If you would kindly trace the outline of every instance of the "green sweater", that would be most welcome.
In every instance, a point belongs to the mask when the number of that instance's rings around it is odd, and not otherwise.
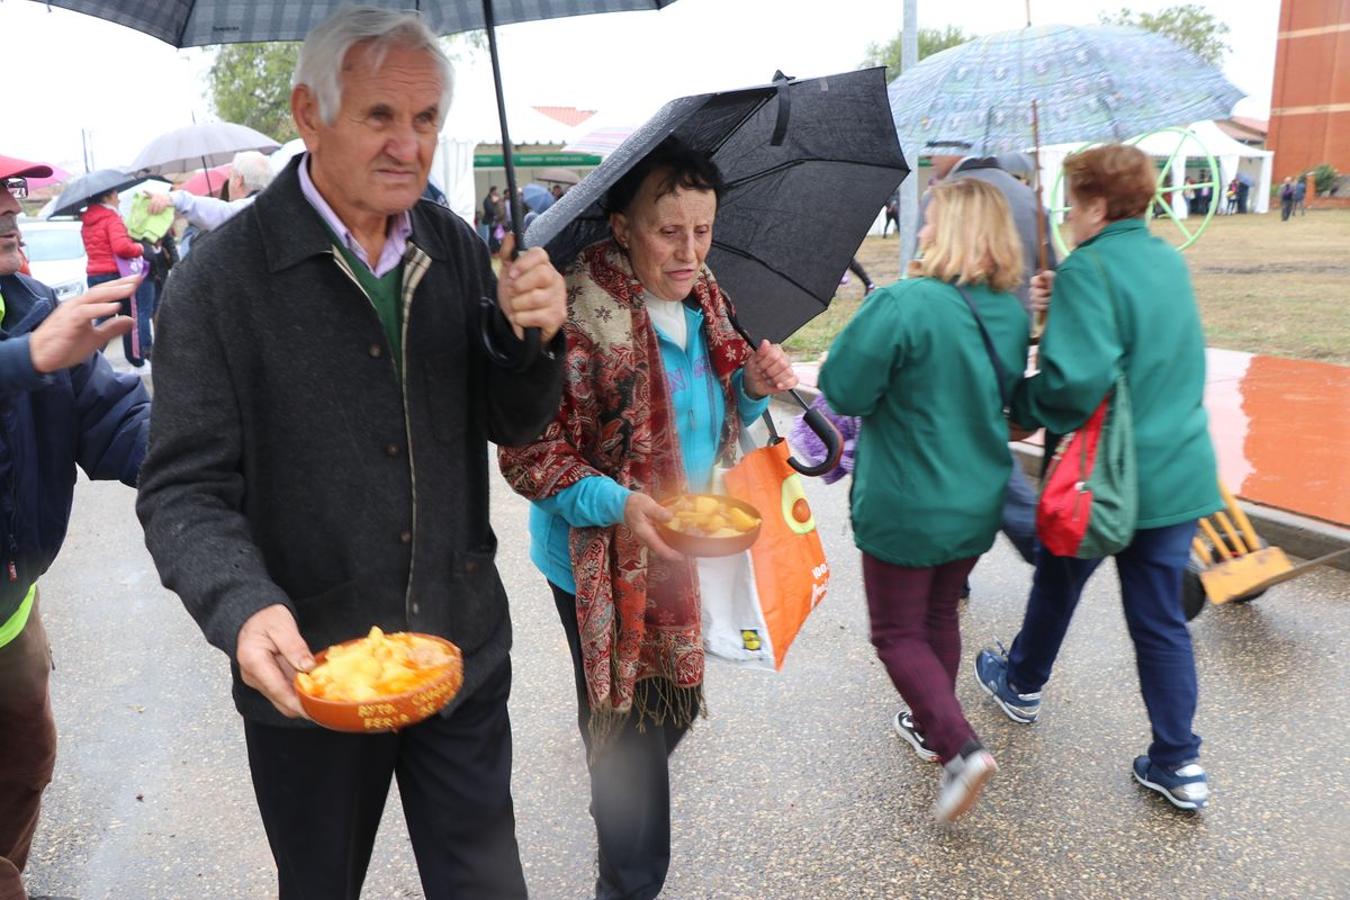
[[[379,278],[342,243],[335,235],[332,242],[344,259],[367,296],[380,322],[391,349],[396,372],[402,379],[402,283],[403,267],[402,263]]]
[[[912,567],[928,567],[980,555],[990,547],[997,531],[1011,464],[1007,428],[994,368],[970,310],[954,287],[930,278],[905,280],[874,293],[834,341],[818,382],[834,411],[864,417],[856,449],[851,497],[854,540],[860,549],[883,562]],[[1029,319],[1015,296],[972,285],[966,289],[986,324],[1003,366],[1009,395],[1025,371]]]
[[[1122,366],[1131,394],[1139,487],[1138,528],[1158,528],[1199,518],[1220,508],[1215,459],[1203,404],[1206,345],[1187,267],[1176,249],[1151,234],[1142,218],[1115,221],[1068,256],[1057,271],[1047,326],[1040,348],[1038,374],[1022,382],[1014,400],[1014,418],[1025,425],[1041,424],[1054,433],[1064,434],[1081,426],[1112,386],[1118,366]]]

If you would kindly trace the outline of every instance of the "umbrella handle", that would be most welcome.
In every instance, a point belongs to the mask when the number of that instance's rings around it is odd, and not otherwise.
[[[822,462],[812,466],[798,461],[793,457],[789,457],[788,462],[795,471],[807,477],[818,477],[831,471],[839,465],[843,450],[843,438],[833,424],[819,411],[807,404],[796,390],[787,391],[805,412],[804,420],[808,427],[820,438],[826,449],[826,455]],[[728,307],[728,316],[733,327],[753,349],[756,345],[754,339],[739,321],[732,310]],[[777,440],[777,434],[766,410],[765,420],[773,437]]]
[[[480,302],[480,331],[484,350],[492,361],[498,365],[516,372],[526,371],[533,366],[539,355],[542,341],[540,329],[536,327],[525,327],[523,338],[517,339],[508,321],[493,298],[481,297]]]
[[[820,439],[826,448],[825,458],[819,463],[814,465],[807,465],[790,456],[787,463],[796,471],[805,477],[816,477],[824,475],[839,466],[843,451],[843,439],[836,427],[817,409],[810,407],[793,389],[792,396],[805,411],[804,422]]]

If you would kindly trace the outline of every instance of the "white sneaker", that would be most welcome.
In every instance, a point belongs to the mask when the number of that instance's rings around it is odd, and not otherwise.
[[[946,763],[941,778],[939,795],[933,809],[935,818],[940,822],[951,823],[969,811],[977,801],[985,785],[998,769],[996,762],[990,753],[982,747],[978,746],[963,755],[957,756]]]

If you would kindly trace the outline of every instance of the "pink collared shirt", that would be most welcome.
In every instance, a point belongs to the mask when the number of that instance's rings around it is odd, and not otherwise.
[[[392,217],[388,227],[386,240],[379,258],[372,266],[365,250],[320,193],[308,172],[310,154],[306,151],[299,166],[299,176],[302,193],[319,214],[331,231],[343,241],[347,249],[379,279],[401,264],[412,230],[410,213],[405,210]]]

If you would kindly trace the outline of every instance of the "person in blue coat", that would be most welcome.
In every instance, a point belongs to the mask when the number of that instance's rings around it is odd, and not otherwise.
[[[147,443],[151,399],[138,376],[116,374],[98,348],[132,329],[132,319],[117,315],[119,301],[134,292],[138,280],[130,278],[107,283],[58,305],[54,290],[21,273],[18,194],[26,192],[25,176],[50,176],[50,168],[0,158],[0,897],[25,897],[21,876],[37,825],[42,791],[51,779],[56,755],[56,734],[48,691],[51,658],[37,603],[37,581],[52,564],[66,535],[78,465],[92,479],[117,479],[134,486]]]

